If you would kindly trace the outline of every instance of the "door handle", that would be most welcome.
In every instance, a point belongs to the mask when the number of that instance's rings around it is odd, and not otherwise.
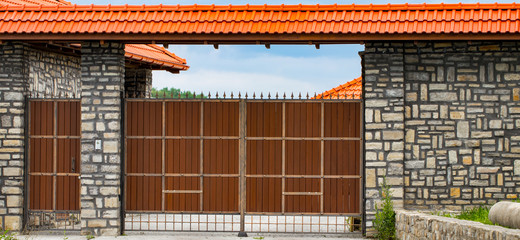
[[[71,160],[72,164],[71,170],[74,174],[75,170],[75,159],[73,156]]]

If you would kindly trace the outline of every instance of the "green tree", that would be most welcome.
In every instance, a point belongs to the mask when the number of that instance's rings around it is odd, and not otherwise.
[[[159,90],[155,88],[152,88],[151,95],[154,98],[179,98],[180,95],[180,98],[194,98],[194,96],[197,98],[205,97],[200,94],[196,94],[195,92],[189,91],[182,91],[181,89],[175,88],[168,88],[166,87]]]

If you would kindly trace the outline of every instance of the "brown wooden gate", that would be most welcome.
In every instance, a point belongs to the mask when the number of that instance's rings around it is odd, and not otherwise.
[[[185,99],[126,99],[125,104],[125,230],[173,230],[275,232],[344,232],[352,229],[353,220],[347,217],[360,217],[362,212],[361,121],[361,100],[323,100]],[[289,220],[294,227],[288,228]]]
[[[80,100],[74,99],[48,100],[32,99],[28,101],[29,122],[28,127],[28,154],[27,158],[28,186],[28,198],[27,202],[28,214],[28,227],[33,230],[42,229],[56,229],[79,230],[80,226],[79,216],[80,206],[79,196],[80,192],[80,127],[81,123],[80,112]]]

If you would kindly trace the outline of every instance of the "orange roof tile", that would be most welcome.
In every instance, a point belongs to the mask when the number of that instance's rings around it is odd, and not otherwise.
[[[315,99],[361,99],[362,89],[362,77],[359,77],[339,86],[330,90],[324,92],[315,97]]]
[[[181,6],[150,5],[134,6],[129,5],[117,6],[90,5],[46,6],[0,6],[0,34],[76,34],[80,33],[87,34],[115,33],[122,34],[147,34],[152,39],[158,34],[170,34],[172,40],[174,34],[181,35],[194,34],[341,34],[345,37],[372,35],[377,38],[383,38],[387,35],[403,35],[452,34],[452,38],[459,39],[461,35],[481,34],[494,35],[509,33],[520,34],[520,4],[475,4],[404,4],[370,5],[254,5],[233,6],[199,5]]]
[[[153,44],[126,44],[125,51],[125,57],[130,60],[141,62],[152,66],[152,69],[164,69],[173,73],[178,73],[179,70],[186,70],[189,68],[186,64],[186,60],[175,55],[164,48]],[[71,6],[71,3],[63,0],[0,0],[0,6],[6,5],[7,6],[36,6],[40,7],[45,6]]]
[[[154,69],[165,69],[171,72],[176,73],[180,70],[186,70],[189,68],[186,64],[186,60],[175,55],[164,48],[156,45],[150,44],[126,44],[125,51],[125,57],[137,61],[147,63],[155,67]]]
[[[71,3],[63,0],[0,0],[0,5],[72,5]]]

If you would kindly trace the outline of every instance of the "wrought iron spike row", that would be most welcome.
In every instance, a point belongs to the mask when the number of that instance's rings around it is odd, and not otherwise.
[[[240,100],[241,98],[241,92],[239,90],[238,97]]]
[[[275,98],[278,99],[279,97],[278,92],[276,92],[276,94]]]
[[[248,96],[247,91],[245,94],[245,97],[247,100]]]
[[[269,91],[268,95],[268,99],[271,99],[271,95]]]
[[[309,93],[307,91],[306,98],[307,99],[309,99]]]
[[[253,99],[257,98],[256,97],[256,95],[254,91],[253,93]]]
[[[231,93],[231,95],[230,96],[232,100],[234,96],[232,90]]]
[[[291,99],[295,98],[294,97],[294,95],[292,91],[291,93]]]
[[[260,99],[263,99],[263,92],[261,92],[260,97]]]
[[[286,93],[284,91],[283,98],[284,99],[286,99]]]

